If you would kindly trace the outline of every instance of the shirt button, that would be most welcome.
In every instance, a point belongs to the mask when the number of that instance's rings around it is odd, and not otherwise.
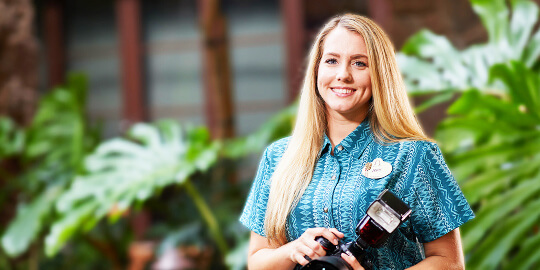
[[[328,209],[326,206],[323,210],[324,213],[328,213]]]
[[[336,175],[332,175],[331,178],[331,180],[335,180],[336,179]]]
[[[341,145],[340,145],[336,148],[340,151],[343,150],[343,146]]]

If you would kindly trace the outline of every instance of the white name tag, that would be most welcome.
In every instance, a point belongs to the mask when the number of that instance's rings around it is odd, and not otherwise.
[[[392,165],[389,163],[384,161],[380,158],[376,158],[373,162],[368,162],[362,170],[362,175],[369,178],[374,179],[379,179],[388,175],[389,175],[392,170]]]

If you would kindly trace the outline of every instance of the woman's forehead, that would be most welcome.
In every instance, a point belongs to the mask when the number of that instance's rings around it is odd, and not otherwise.
[[[342,54],[351,55],[362,54],[367,56],[367,50],[365,42],[363,37],[359,33],[349,30],[344,27],[339,27],[339,26],[329,32],[324,41],[321,48],[323,54],[336,54],[340,55]]]

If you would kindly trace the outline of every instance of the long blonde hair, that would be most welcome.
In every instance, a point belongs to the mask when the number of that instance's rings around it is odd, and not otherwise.
[[[426,140],[431,141],[424,133],[411,107],[400,72],[397,65],[393,46],[386,34],[371,20],[362,16],[351,14],[346,14],[331,19],[320,31],[310,52],[308,65],[301,92],[296,123],[288,146],[271,179],[271,189],[265,219],[265,232],[270,244],[274,246],[281,246],[287,242],[286,225],[288,215],[297,204],[312,178],[314,167],[317,161],[327,126],[324,102],[317,92],[317,73],[322,56],[323,44],[328,34],[337,27],[342,27],[359,34],[363,37],[367,48],[368,60],[372,85],[372,97],[368,115],[371,127],[378,141],[387,143],[406,140]]]

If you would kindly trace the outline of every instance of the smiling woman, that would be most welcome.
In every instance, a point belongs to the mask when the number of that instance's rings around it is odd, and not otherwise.
[[[393,46],[384,32],[370,20],[362,16],[347,14],[332,19],[322,28],[312,48],[299,104],[297,120],[291,137],[282,139],[269,146],[264,154],[240,220],[251,232],[248,265],[250,269],[292,269],[306,264],[311,260],[325,255],[325,251],[314,238],[321,236],[336,244],[340,239],[345,242],[354,241],[356,227],[372,201],[385,189],[389,189],[412,209],[411,217],[379,249],[367,249],[365,256],[373,262],[374,269],[436,268],[441,269],[461,269],[464,265],[458,226],[475,217],[446,165],[439,149],[433,141],[425,136],[410,106],[403,82],[396,63]],[[353,269],[364,269],[357,258],[344,252],[340,257]]]

